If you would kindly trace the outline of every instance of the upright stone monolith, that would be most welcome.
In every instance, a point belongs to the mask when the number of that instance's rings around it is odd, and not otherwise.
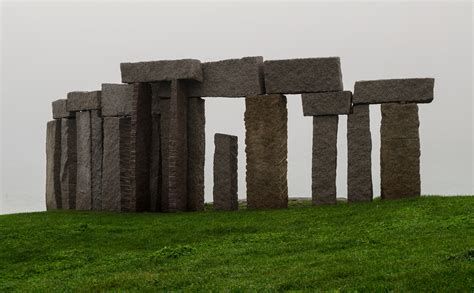
[[[92,210],[92,176],[91,137],[91,115],[90,111],[76,112],[76,123],[77,145],[77,163],[76,196],[76,210]]]
[[[151,136],[150,169],[150,211],[157,212],[161,210],[161,160],[161,156],[160,121],[161,118],[159,113],[154,113],[152,110],[152,132]]]
[[[286,208],[288,204],[287,171],[287,116],[286,97],[282,95],[277,94],[275,95],[266,95],[250,97],[246,97],[245,125],[246,131],[246,139],[245,137],[247,161],[246,172],[247,194],[247,204],[249,208]]]
[[[61,122],[58,120],[54,120],[47,123],[46,142],[46,209],[48,210],[61,209],[61,191],[60,176],[61,154]]]
[[[102,176],[103,148],[103,120],[100,114],[100,110],[91,110],[91,163],[92,205],[92,210],[102,210]]]
[[[169,111],[170,99],[161,99],[159,103],[160,107],[160,134],[161,168],[161,189],[161,211],[169,211],[169,179],[168,181],[169,173],[168,163],[169,137],[169,119],[170,115]]]
[[[77,157],[76,150],[76,120],[68,118],[61,118],[61,160],[60,177],[61,187],[62,209],[69,209],[74,210],[76,202],[76,189]]]
[[[238,140],[237,136],[215,133],[214,140],[215,146],[213,172],[214,177],[213,198],[213,206],[214,210],[224,210],[229,211],[238,209],[238,198],[237,191],[238,187],[237,182],[237,167]]]
[[[205,101],[201,98],[188,98],[187,121],[188,156],[187,179],[187,196],[187,211],[200,211],[204,209],[204,174],[205,152]]]

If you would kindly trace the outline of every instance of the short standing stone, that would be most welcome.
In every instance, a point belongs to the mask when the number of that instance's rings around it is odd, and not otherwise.
[[[282,95],[263,95],[265,96],[246,97],[246,104],[245,118],[246,138],[245,137],[247,161],[246,172],[247,196],[247,204],[249,208],[286,208],[288,203],[287,170],[287,116],[286,97]]]
[[[349,91],[341,91],[337,92],[315,93],[302,94],[302,100],[303,110],[304,116],[311,116],[334,115],[342,115],[349,114],[351,110],[351,105],[352,93]]]
[[[61,122],[57,120],[47,122],[46,143],[46,206],[47,210],[61,209],[61,194],[60,175],[61,153]]]
[[[77,169],[76,192],[76,210],[92,210],[92,169],[91,162],[92,164],[91,151],[91,115],[89,111],[85,111],[76,113],[77,149]]]
[[[118,116],[131,116],[132,101],[133,89],[133,85],[125,84],[102,84],[101,107],[101,112],[103,117]]]
[[[381,129],[381,148],[380,152],[381,168],[381,195],[382,199],[394,199],[420,196],[421,191],[420,184],[420,147],[419,130],[418,107],[416,104],[383,104],[381,107],[382,116]]]
[[[74,91],[76,92],[71,92],[67,94],[67,102],[66,107],[67,111],[79,111],[92,110],[96,110],[100,109],[101,105],[101,91],[92,91],[88,92],[80,91]]]
[[[154,113],[152,111],[152,121],[151,148],[150,157],[151,155],[150,164],[150,211],[156,212],[161,210],[161,158],[160,120],[161,119],[160,114]]]
[[[362,202],[371,201],[373,197],[373,192],[371,166],[371,154],[372,146],[370,128],[370,120],[369,105],[354,105],[352,114],[348,115],[347,126],[348,158],[347,189],[348,187],[347,196],[349,202]]]
[[[76,193],[76,174],[77,170],[76,149],[76,123],[75,119],[61,118],[61,162],[60,177],[61,187],[62,209],[75,209]]]
[[[172,60],[150,61],[146,62],[124,63],[120,64],[122,78],[122,82],[126,83],[145,82],[153,82],[167,80],[188,79],[202,81],[203,79],[201,64],[200,60],[190,59],[184,59],[180,60]]]
[[[213,206],[214,210],[225,210],[229,211],[238,209],[238,197],[237,192],[238,188],[237,181],[237,168],[238,140],[237,136],[216,133],[214,137],[215,146],[213,171],[214,177],[213,200]]]
[[[188,157],[187,178],[188,190],[187,207],[188,211],[199,211],[204,209],[204,175],[205,153],[205,103],[204,99],[198,98],[188,98],[187,121]]]
[[[337,141],[338,119],[337,115],[331,116],[313,116],[313,137],[312,182],[312,202],[317,205],[324,204],[336,204],[336,177],[337,155]]]
[[[66,99],[58,99],[60,100],[53,101],[52,106],[53,118],[55,119],[68,118],[72,118],[76,115],[75,114],[74,112],[68,112],[66,107],[67,101]]]
[[[92,210],[102,210],[102,179],[103,145],[103,120],[100,115],[100,111],[96,110],[92,110],[90,115],[91,115],[91,171],[92,197]]]

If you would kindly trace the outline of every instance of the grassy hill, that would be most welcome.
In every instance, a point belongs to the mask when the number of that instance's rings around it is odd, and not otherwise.
[[[124,214],[66,211],[49,212],[0,216],[0,291],[103,290],[121,290],[142,291],[183,289],[188,291],[229,289],[234,290],[311,290],[372,291],[376,290],[415,291],[458,291],[473,292],[474,286],[474,197],[424,197],[410,200],[388,201],[377,200],[371,203],[350,205],[343,203],[336,206],[312,207],[309,202],[292,203],[287,210],[223,212],[208,211],[193,213],[165,214]]]

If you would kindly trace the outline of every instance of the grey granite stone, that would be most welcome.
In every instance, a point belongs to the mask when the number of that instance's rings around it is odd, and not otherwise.
[[[92,210],[102,210],[102,173],[103,151],[103,120],[100,115],[100,111],[96,110],[92,110],[90,116],[91,114],[91,167],[92,201]]]
[[[88,92],[82,91],[74,91],[76,92],[71,92],[67,94],[67,100],[66,107],[67,111],[79,111],[92,110],[96,110],[101,108],[101,91],[92,91]]]
[[[343,91],[342,75],[339,57],[330,57],[328,58],[309,58],[281,60],[270,60],[264,62],[264,66],[265,86],[267,94],[284,94],[311,93],[333,91]]]
[[[381,129],[381,148],[380,152],[381,170],[381,195],[382,199],[395,199],[420,196],[421,192],[420,171],[420,147],[419,130],[418,107],[416,104],[383,104],[381,107],[382,116]]]
[[[131,114],[132,101],[133,89],[133,85],[125,84],[102,84],[101,105],[101,112],[103,117],[118,116],[130,116]]]
[[[52,104],[52,109],[53,117],[54,119],[69,118],[73,118],[75,117],[75,113],[73,112],[68,112],[66,107],[67,101],[66,99],[58,99],[60,100],[53,101]]]
[[[92,210],[92,171],[91,142],[91,116],[89,111],[84,111],[76,113],[77,149],[77,168],[76,191],[76,210]]]
[[[152,112],[152,131],[151,135],[150,170],[150,211],[157,212],[161,210],[161,159],[160,132],[160,119],[161,119],[160,115]]]
[[[238,187],[237,183],[238,173],[237,155],[238,153],[238,137],[230,135],[216,133],[214,137],[215,146],[213,172],[214,177],[213,196],[213,206],[214,210],[224,210],[229,211],[234,210],[238,210],[238,193],[237,195]]]
[[[288,203],[287,170],[287,142],[288,138],[287,129],[287,116],[286,97],[282,95],[266,95],[262,96],[246,97],[246,103],[245,120],[246,136],[245,140],[247,161],[246,172],[247,196],[247,206],[250,208],[286,208]]]
[[[373,200],[373,189],[371,167],[371,153],[372,147],[370,125],[369,105],[354,105],[352,114],[348,115],[347,124],[348,159],[347,188],[347,196],[349,202],[365,202]]]
[[[331,116],[317,116],[313,117],[313,126],[312,181],[312,201],[314,205],[332,204],[336,204],[336,178],[337,156],[337,141],[338,119],[337,115]]]
[[[303,112],[304,116],[315,116],[334,115],[338,115],[349,114],[351,110],[351,105],[352,93],[349,91],[342,91],[338,92],[314,93],[302,94],[302,98]]]
[[[204,175],[205,153],[205,103],[204,99],[198,98],[189,98],[187,102],[188,103],[187,116],[187,129],[188,151],[187,184],[188,193],[187,204],[187,211],[199,211],[204,210]]]
[[[402,102],[425,103],[429,103],[433,100],[434,80],[433,78],[412,78],[410,79],[394,79],[380,80],[358,81],[355,84],[353,100],[353,104],[370,104],[389,103]]]
[[[121,63],[120,65],[122,78],[122,82],[126,83],[143,82],[153,82],[166,80],[187,79],[202,81],[203,77],[201,63],[199,60],[191,59],[183,59],[179,60],[167,60],[143,62],[127,63]]]
[[[61,122],[58,120],[54,120],[47,123],[46,140],[46,195],[45,193],[46,201],[46,209],[48,210],[61,209],[61,191],[60,176],[61,154]]]
[[[74,210],[75,209],[76,193],[77,153],[76,155],[76,123],[75,119],[61,118],[61,159],[60,176],[61,188],[62,208]]]

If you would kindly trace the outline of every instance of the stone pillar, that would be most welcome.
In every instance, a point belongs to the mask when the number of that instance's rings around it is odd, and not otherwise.
[[[92,163],[91,150],[91,113],[88,111],[76,112],[77,149],[77,168],[76,191],[76,210],[92,210],[92,183],[91,172],[92,168],[91,163]]]
[[[169,136],[169,111],[170,99],[160,99],[160,129],[161,163],[161,211],[169,211],[169,190],[168,186],[169,181],[168,179],[169,175],[168,162]]]
[[[277,94],[275,95],[266,95],[250,97],[246,97],[245,125],[246,131],[246,139],[245,137],[247,159],[246,174],[247,196],[247,204],[249,208],[286,208],[288,204],[287,171],[287,116],[286,97],[282,95]]]
[[[421,192],[420,184],[420,150],[419,127],[418,108],[417,104],[406,104],[390,103],[381,105],[382,118],[381,127],[381,149],[380,153],[381,169],[381,195],[382,199],[394,199],[420,196]]]
[[[45,193],[46,201],[46,209],[48,210],[61,209],[61,193],[60,176],[61,154],[61,124],[59,120],[55,120],[47,122],[46,141],[46,195]]]
[[[134,83],[132,105],[130,153],[131,195],[131,203],[125,210],[132,211],[146,211],[150,210],[150,171],[149,167],[150,163],[151,137],[151,86],[146,83]]]
[[[91,170],[92,198],[92,210],[102,210],[102,173],[103,151],[103,120],[100,114],[100,110],[92,110],[90,115],[91,115]]]
[[[161,210],[161,165],[160,167],[161,162],[160,129],[160,114],[152,112],[152,129],[151,140],[150,179],[150,211],[157,212]]]
[[[188,161],[187,182],[188,186],[187,211],[200,211],[204,210],[204,174],[205,152],[205,101],[201,98],[189,98],[188,101],[187,124],[188,154]]]
[[[371,201],[373,197],[373,192],[371,168],[371,152],[372,148],[370,128],[370,120],[369,105],[354,105],[352,114],[348,115],[347,126],[348,158],[347,189],[348,187],[347,196],[349,202],[364,202]]]
[[[313,116],[313,143],[312,166],[312,202],[317,205],[324,204],[336,204],[336,178],[337,156],[337,141],[338,119],[338,115],[333,115],[329,116]]]
[[[76,202],[76,179],[77,175],[76,142],[76,119],[63,118],[57,122],[61,121],[61,159],[60,176],[61,188],[62,208],[74,210]]]
[[[237,136],[228,135],[216,133],[214,137],[215,149],[213,171],[214,177],[213,200],[213,206],[214,210],[224,210],[229,211],[234,210],[238,210],[238,197],[237,192],[238,188],[237,181],[238,175],[237,171],[238,167],[237,163],[238,145],[238,140]]]

